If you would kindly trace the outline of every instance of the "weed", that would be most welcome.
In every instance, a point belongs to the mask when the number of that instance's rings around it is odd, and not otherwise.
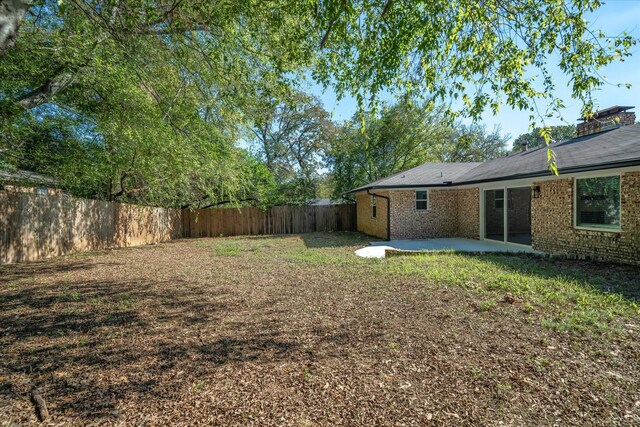
[[[481,312],[485,312],[493,310],[496,306],[497,304],[495,301],[491,300],[484,300],[486,301],[481,301],[477,306],[479,311]]]
[[[63,302],[77,302],[82,300],[82,296],[80,292],[76,291],[66,291],[58,297],[58,301]]]
[[[495,392],[497,397],[503,399],[505,399],[511,391],[513,387],[509,384],[505,384],[498,382],[495,386]]]
[[[525,302],[523,306],[523,312],[527,314],[531,314],[531,313],[535,312],[535,308],[531,303],[527,302]]]
[[[543,373],[548,367],[550,363],[549,360],[544,357],[540,356],[538,356],[531,358],[532,357],[527,358],[527,362],[530,367],[536,372],[539,373]]]
[[[229,243],[222,245],[215,248],[215,254],[219,256],[237,256],[242,252],[241,248],[237,245],[232,243]]]
[[[470,368],[471,374],[475,377],[479,377],[482,373],[482,369],[479,367],[475,366],[471,366]]]

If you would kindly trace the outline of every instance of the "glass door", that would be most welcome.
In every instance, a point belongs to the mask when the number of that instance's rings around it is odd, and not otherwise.
[[[509,188],[489,190],[484,190],[484,238],[497,241],[526,245],[530,246],[532,242],[531,235],[531,191],[530,187],[520,187],[516,188]]]
[[[531,189],[528,187],[523,187],[519,188],[511,188],[507,189],[507,242],[521,244],[530,246],[532,242],[531,233]]]
[[[505,226],[504,201],[504,189],[499,189],[495,190],[485,190],[485,213],[484,218],[485,228],[485,239],[504,241]]]

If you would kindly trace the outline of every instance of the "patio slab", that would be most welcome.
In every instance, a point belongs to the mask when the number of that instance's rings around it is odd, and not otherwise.
[[[396,240],[376,242],[371,242],[369,246],[355,251],[356,255],[369,258],[385,258],[385,250],[390,249],[409,251],[430,251],[451,250],[459,252],[487,253],[496,252],[527,253],[542,253],[529,247],[484,240],[478,240],[459,238],[437,238],[439,239],[416,240]]]

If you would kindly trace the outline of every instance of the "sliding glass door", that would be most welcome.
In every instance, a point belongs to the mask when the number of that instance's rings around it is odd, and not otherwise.
[[[520,187],[516,188],[508,188],[485,190],[484,195],[484,238],[497,241],[527,245],[531,245],[531,191],[529,187]]]
[[[499,189],[497,190],[489,190],[485,191],[485,238],[493,240],[504,241],[505,228],[504,203],[504,189]]]
[[[507,189],[507,242],[527,245],[531,246],[531,190],[528,186],[523,188],[511,188]]]

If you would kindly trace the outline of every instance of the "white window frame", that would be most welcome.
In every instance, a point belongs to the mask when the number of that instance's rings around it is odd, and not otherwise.
[[[606,174],[582,177],[573,179],[573,225],[574,229],[618,233],[622,232],[622,205],[621,201],[622,195],[622,173],[615,173],[613,174]],[[577,181],[581,179],[606,178],[608,177],[618,177],[620,186],[619,197],[620,214],[619,220],[619,224],[617,227],[593,225],[593,226],[578,225],[578,213],[577,204],[578,200],[577,187]]]
[[[375,195],[371,195],[371,217],[372,219],[376,219],[377,217],[377,202],[376,197]]]
[[[419,212],[423,212],[431,210],[430,201],[430,197],[429,190],[427,189],[416,189],[414,192],[414,207],[415,211]],[[417,206],[417,202],[420,201],[426,201],[426,208],[424,209],[418,209]],[[418,199],[417,197],[417,193],[420,192],[425,192],[426,196],[426,199]]]

